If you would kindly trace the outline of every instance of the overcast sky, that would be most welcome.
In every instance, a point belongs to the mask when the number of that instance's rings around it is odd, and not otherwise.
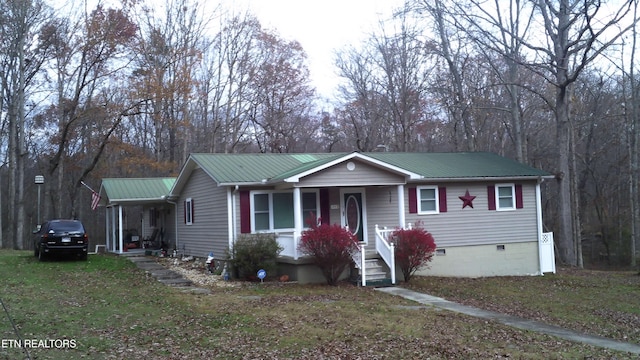
[[[300,42],[309,57],[309,65],[313,82],[321,95],[327,97],[332,96],[335,92],[338,81],[333,64],[334,52],[348,44],[357,44],[364,39],[378,27],[379,21],[390,18],[394,9],[402,5],[405,0],[234,0],[233,4],[239,9],[248,9],[256,15],[265,28],[275,30],[283,37],[287,39],[294,39]]]

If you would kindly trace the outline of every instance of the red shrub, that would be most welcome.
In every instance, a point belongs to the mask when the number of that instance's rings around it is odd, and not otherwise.
[[[416,271],[420,268],[428,265],[427,263],[432,260],[436,247],[433,236],[420,226],[412,229],[398,229],[391,234],[390,239],[395,245],[395,255],[396,263],[403,273],[405,281],[408,282]]]
[[[303,232],[300,240],[299,249],[313,257],[317,266],[321,269],[323,275],[329,285],[336,285],[339,277],[352,261],[351,253],[358,250],[357,239],[354,234],[336,224],[332,225],[325,224],[319,225],[314,224],[311,228]]]

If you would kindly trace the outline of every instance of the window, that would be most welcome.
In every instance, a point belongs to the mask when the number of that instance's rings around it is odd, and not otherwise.
[[[269,194],[255,194],[253,198],[253,213],[254,219],[253,224],[255,224],[255,230],[257,231],[270,229],[270,215]]]
[[[439,203],[438,194],[439,194],[437,186],[425,186],[417,188],[418,196],[418,214],[435,214],[439,213]]]
[[[185,224],[190,225],[194,224],[194,202],[192,198],[187,198],[184,203],[184,218]]]
[[[251,213],[253,226],[252,231],[257,232],[284,230],[293,230],[295,226],[293,199],[293,191],[284,192],[280,191],[257,191],[251,193]],[[303,226],[307,227],[306,221],[311,217],[318,218],[318,191],[304,191],[301,195]]]
[[[292,193],[272,193],[273,223],[272,229],[289,229],[294,228],[294,218],[293,195]]]
[[[511,210],[515,209],[515,188],[513,184],[500,184],[496,186],[496,198],[497,210]]]
[[[309,221],[312,221],[312,223],[315,223],[320,215],[318,209],[318,193],[314,191],[315,192],[303,192],[301,196],[302,196],[302,219],[304,228],[309,228]]]

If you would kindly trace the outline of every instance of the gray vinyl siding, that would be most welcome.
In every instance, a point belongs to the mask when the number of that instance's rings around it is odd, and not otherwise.
[[[380,169],[362,162],[355,160],[338,164],[328,168],[320,172],[312,174],[302,178],[298,186],[303,187],[363,186],[372,185],[383,185],[402,184],[406,181],[403,176],[392,173],[387,170]],[[355,166],[354,170],[349,170],[346,165],[350,162],[354,162]]]
[[[412,223],[421,223],[424,228],[432,234],[438,247],[478,245],[489,244],[501,244],[537,241],[538,232],[537,227],[535,191],[535,182],[523,183],[523,208],[505,211],[488,210],[488,201],[487,186],[496,184],[494,183],[452,184],[440,185],[446,187],[447,199],[447,212],[429,215],[409,214],[409,205],[408,188],[415,185],[406,185],[406,221]],[[468,189],[470,195],[477,196],[473,201],[473,208],[467,207],[462,209],[462,202],[458,197],[464,195]]]
[[[381,187],[370,187],[366,189],[367,211],[368,244],[366,249],[375,249],[375,225],[377,224],[381,227],[395,228],[399,227],[398,200],[397,186],[385,186]]]
[[[178,249],[186,255],[191,255],[197,257],[206,257],[212,250],[216,258],[225,258],[228,249],[227,198],[227,187],[218,187],[214,181],[199,168],[193,171],[178,200],[178,230],[179,234]],[[187,225],[184,220],[184,206],[186,198],[191,198],[194,204],[193,219],[193,224]]]

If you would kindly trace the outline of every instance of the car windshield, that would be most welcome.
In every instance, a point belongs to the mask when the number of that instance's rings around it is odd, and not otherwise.
[[[64,222],[58,222],[52,223],[50,227],[50,231],[59,232],[67,232],[71,233],[84,232],[84,230],[81,223],[77,222],[66,221]]]

